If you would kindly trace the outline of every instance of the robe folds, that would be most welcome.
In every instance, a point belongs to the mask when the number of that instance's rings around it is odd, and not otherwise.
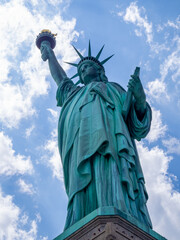
[[[59,120],[58,131],[58,145],[63,168],[65,188],[68,196],[68,208],[65,229],[67,228],[97,208],[105,206],[113,206],[125,213],[130,215],[146,225],[152,227],[146,204],[148,197],[145,187],[145,182],[134,140],[135,139],[139,141],[146,136],[150,129],[151,119],[151,109],[147,103],[145,115],[141,121],[138,119],[133,101],[126,121],[124,121],[122,114],[122,109],[126,96],[126,92],[119,84],[111,82],[92,82],[85,86],[81,87],[75,85],[69,78],[61,82],[58,88],[56,97],[57,99],[57,105],[62,107]]]

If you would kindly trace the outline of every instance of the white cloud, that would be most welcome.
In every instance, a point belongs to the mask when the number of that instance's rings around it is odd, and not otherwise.
[[[180,155],[180,140],[174,137],[172,137],[166,140],[165,139],[162,141],[164,146],[167,148],[167,152],[170,153],[174,153]]]
[[[63,173],[61,161],[58,149],[57,138],[57,130],[53,130],[51,134],[51,139],[47,141],[44,147],[45,151],[46,151],[46,155],[44,157],[48,163],[48,167],[49,165],[52,170],[53,174],[53,177],[55,177],[60,180],[63,181]]]
[[[177,30],[180,29],[180,14],[176,19],[175,21],[170,20],[166,21],[168,22],[162,25],[159,25],[158,27],[159,29],[157,30],[161,31],[165,29],[163,28],[170,27],[168,28],[173,28]]]
[[[56,9],[56,13],[54,8],[53,13],[48,15],[46,13],[48,2],[43,1],[41,5],[41,9],[37,9],[33,8],[33,12],[25,6],[26,1],[20,0],[12,0],[8,2],[0,4],[0,34],[1,38],[0,51],[1,52],[0,59],[0,69],[1,73],[0,86],[0,100],[1,104],[0,113],[0,121],[7,127],[17,127],[21,119],[33,115],[35,111],[33,104],[34,98],[47,93],[48,92],[49,84],[45,79],[49,73],[48,65],[42,61],[39,50],[35,47],[35,39],[37,35],[42,29],[47,28],[51,29],[54,32],[58,32],[57,41],[57,45],[55,49],[56,54],[61,57],[61,64],[64,60],[68,61],[70,58],[71,61],[76,60],[77,56],[70,44],[72,40],[76,40],[80,33],[74,30],[76,22],[76,20],[72,19],[68,21],[63,20],[57,8]],[[62,65],[66,70],[70,69],[68,65],[63,63]],[[36,6],[36,1],[32,1],[32,5]],[[48,3],[51,4],[57,1],[53,1]],[[12,70],[13,72],[13,79],[12,76]]]
[[[143,7],[139,8],[138,7],[136,3],[137,2],[131,2],[129,6],[128,8],[127,6],[125,13],[120,12],[117,14],[121,17],[123,16],[124,21],[128,23],[132,23],[134,24],[139,28],[135,30],[136,35],[138,36],[142,36],[143,31],[144,32],[146,36],[148,44],[149,43],[151,43],[153,39],[152,23],[148,22],[147,16],[145,15],[144,14],[145,10]],[[143,17],[140,15],[144,15]]]
[[[48,0],[49,3],[54,5],[55,7],[58,3],[62,3],[63,0]]]
[[[168,26],[173,28],[178,29],[180,28],[180,22],[178,19],[177,23],[175,23],[172,21],[168,20],[167,25]]]
[[[152,100],[160,101],[160,102],[165,98],[169,101],[171,100],[170,96],[168,93],[168,88],[167,84],[169,84],[170,79],[176,87],[173,88],[173,92],[179,94],[178,85],[179,83],[180,85],[180,39],[177,35],[169,44],[173,45],[172,46],[172,49],[169,55],[166,56],[164,61],[161,63],[160,68],[160,77],[155,79],[154,81],[148,82],[148,89],[147,94],[150,98]]]
[[[136,36],[140,37],[141,35],[142,37],[142,32],[137,29],[135,29],[135,32]]]
[[[31,161],[30,158],[19,154],[16,154],[13,148],[12,140],[6,135],[5,136],[3,132],[0,132],[0,154],[1,158],[0,165],[0,174],[6,175],[23,174],[32,174],[33,170],[33,166]]]
[[[156,58],[160,52],[165,51],[169,51],[170,50],[170,46],[166,43],[161,43],[161,44],[157,42],[152,42],[150,45],[151,50],[154,54],[155,53]],[[153,54],[152,56],[154,57]]]
[[[56,121],[58,120],[59,115],[58,111],[56,111],[50,108],[46,109],[51,113],[51,117]]]
[[[156,231],[167,238],[173,240],[177,240],[177,238],[180,234],[179,224],[180,220],[180,192],[174,190],[172,182],[171,177],[168,173],[169,162],[173,159],[166,154],[163,150],[158,147],[156,147],[149,149],[141,143],[137,143],[138,151],[142,163],[143,171],[145,176],[147,189],[149,196],[148,206],[155,231]]]
[[[41,240],[48,240],[48,237],[41,237]]]
[[[176,90],[176,94],[179,94],[179,90],[177,84],[180,84],[180,38],[176,32],[180,27],[180,14],[175,21],[168,20],[167,23],[159,25],[153,30],[153,26],[151,22],[149,22],[144,7],[139,7],[136,2],[131,2],[129,6],[123,11],[125,12],[121,11],[117,14],[127,23],[133,23],[135,27],[134,30],[137,37],[142,37],[145,32],[147,40],[149,46],[151,51],[149,56],[154,58],[154,57],[158,58],[161,62],[160,67],[160,77],[148,83],[148,95],[151,100],[161,101],[163,100],[170,101],[170,95],[168,92],[168,88],[169,80],[171,80],[175,83],[174,93]],[[158,36],[158,34],[163,34],[163,41],[155,42],[154,38]],[[167,31],[167,27],[173,29],[174,33],[174,37]],[[163,51],[163,56],[159,53]],[[160,35],[158,39],[162,39]],[[164,60],[162,62],[162,56]]]
[[[123,13],[125,12],[121,11],[116,14],[120,17],[121,17],[125,14]],[[119,8],[119,6],[115,6],[118,8]]]
[[[1,205],[0,212],[0,239],[12,240],[35,240],[37,237],[37,221],[35,220],[30,221],[27,215],[22,215],[22,213],[19,207],[13,203],[13,199],[12,196],[8,195],[4,195],[1,189],[0,190],[0,207]],[[25,225],[27,229],[28,228],[30,229],[25,231],[24,227]],[[21,218],[22,216],[23,221],[22,223]]]
[[[178,81],[180,82],[179,78],[180,76],[180,37],[176,36],[173,40],[175,46],[175,50],[168,56],[160,67],[161,81],[164,81],[168,74],[170,70],[172,74],[172,79],[174,82]]]
[[[167,92],[167,86],[165,82],[158,79],[156,79],[153,81],[148,82],[148,88],[147,92],[146,92],[148,96],[150,99],[151,100],[162,101],[164,98],[168,100],[169,102],[170,98],[170,97]]]
[[[157,54],[160,52],[166,50],[166,51],[170,50],[170,49],[169,45],[164,42],[162,43],[161,44],[154,41],[154,35],[156,32],[160,32],[163,28],[163,26],[158,25],[155,29],[154,31],[153,28],[152,22],[149,22],[146,14],[146,11],[144,7],[138,7],[137,2],[131,2],[124,12],[122,11],[118,12],[117,14],[118,16],[123,18],[123,19],[126,23],[130,23],[134,24],[136,28],[134,30],[136,36],[141,37],[144,35],[146,36],[147,42],[152,52],[153,53],[150,54],[155,53],[157,57]]]
[[[23,226],[27,224],[28,222],[29,217],[27,216],[29,215],[25,214],[21,216],[20,222]]]
[[[167,128],[167,126],[165,125],[163,125],[162,120],[161,114],[159,110],[154,110],[156,109],[152,108],[152,119],[151,128],[149,133],[147,137],[145,138],[150,142],[152,142],[157,141],[157,140],[165,135]]]
[[[22,93],[20,86],[16,85],[12,85],[9,83],[0,83],[0,93],[1,91],[0,100],[1,104],[0,113],[0,120],[5,126],[10,127],[15,127],[23,117],[27,117],[28,115],[32,115],[35,111],[32,107],[32,105],[30,101],[25,100],[25,99]]]
[[[35,192],[35,191],[32,184],[30,184],[26,183],[23,179],[19,179],[17,183],[19,187],[20,192],[25,193],[29,195],[33,195]]]
[[[31,127],[26,129],[25,133],[25,137],[28,138],[29,138],[31,134],[35,127],[33,124]]]

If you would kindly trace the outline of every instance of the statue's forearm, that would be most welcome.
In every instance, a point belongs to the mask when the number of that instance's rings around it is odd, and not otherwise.
[[[48,59],[50,71],[53,78],[57,84],[58,86],[62,80],[67,77],[66,73],[65,72],[58,62],[55,55],[53,51],[52,50],[49,56],[49,59]]]

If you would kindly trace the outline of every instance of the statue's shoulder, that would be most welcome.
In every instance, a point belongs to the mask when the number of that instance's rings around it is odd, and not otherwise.
[[[107,83],[114,87],[121,93],[126,93],[126,90],[119,84],[115,82],[109,82]]]
[[[57,106],[61,106],[65,103],[64,102],[71,100],[77,93],[82,87],[75,85],[71,79],[67,78],[66,77],[63,81],[62,80],[58,86],[58,88],[56,94]]]

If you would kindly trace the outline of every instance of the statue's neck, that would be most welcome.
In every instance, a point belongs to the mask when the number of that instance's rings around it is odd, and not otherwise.
[[[100,78],[98,77],[93,78],[89,79],[89,81],[86,81],[85,85],[88,85],[89,83],[96,82],[100,82]]]

